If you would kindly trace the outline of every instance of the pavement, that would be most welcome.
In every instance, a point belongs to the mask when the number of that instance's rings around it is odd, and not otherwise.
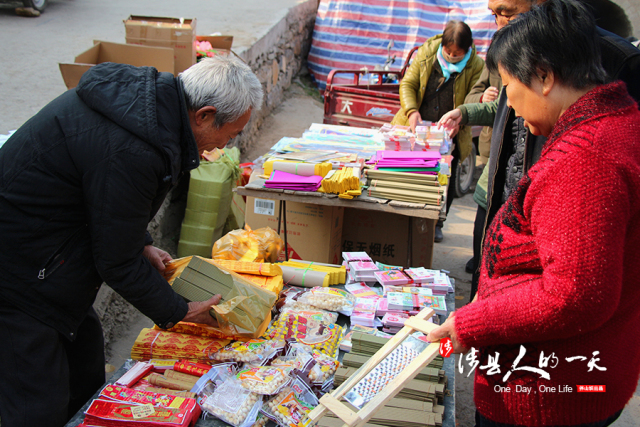
[[[91,47],[93,39],[124,43],[124,26],[122,22],[129,14],[197,18],[197,34],[202,35],[217,32],[234,35],[234,50],[239,53],[249,48],[285,16],[289,8],[298,4],[300,0],[246,0],[235,2],[183,0],[179,2],[166,0],[141,0],[134,2],[123,0],[100,1],[96,0],[50,0],[47,10],[39,18],[25,18],[16,15],[13,8],[0,4],[0,59],[0,126],[0,135],[16,129],[51,100],[66,90],[58,68],[58,62],[73,62],[76,55]],[[433,267],[449,270],[456,281],[456,306],[460,307],[469,300],[471,276],[464,271],[465,264],[472,254],[472,232],[476,206],[470,194],[455,200],[443,229],[444,241],[435,245]],[[285,101],[263,123],[259,141],[255,141],[243,155],[243,160],[253,160],[283,136],[298,136],[312,123],[322,121],[322,105],[308,85],[308,78],[302,76],[289,88]],[[469,369],[465,367],[462,374],[456,373],[457,426],[474,426],[473,376],[466,378]],[[131,321],[129,330],[112,345],[109,369],[118,367],[128,358],[131,347],[141,328],[152,326],[151,321],[141,315]],[[614,427],[640,426],[640,394],[638,390]]]
[[[196,33],[201,36],[217,32],[234,36],[233,50],[239,54],[253,46],[260,39],[286,15],[289,9],[299,4],[301,0],[244,0],[240,2],[188,0],[138,0],[134,2],[126,0],[81,0],[51,0],[43,14],[35,19],[16,15],[14,9],[16,5],[0,4],[0,98],[0,135],[16,129],[48,103],[66,90],[58,66],[59,62],[74,62],[75,56],[91,47],[95,39],[125,44],[125,30],[123,21],[131,15],[197,18]]]

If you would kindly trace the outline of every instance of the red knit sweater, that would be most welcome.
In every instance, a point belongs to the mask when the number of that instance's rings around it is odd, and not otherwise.
[[[595,89],[583,96],[560,117],[545,145],[541,157],[498,213],[487,232],[477,301],[456,311],[456,331],[462,344],[479,350],[479,366],[475,372],[474,398],[479,413],[494,421],[529,426],[572,425],[603,420],[624,407],[636,388],[640,372],[640,111],[622,83],[612,83]],[[545,380],[541,373],[516,369],[504,383],[503,378],[518,356],[522,344],[527,351],[516,367],[540,368],[540,359],[550,357],[548,365],[542,369],[551,377]],[[481,369],[498,352],[500,373],[489,375],[489,369]],[[577,385],[605,385],[606,392],[577,392]],[[589,373],[589,362],[597,350],[595,366]]]

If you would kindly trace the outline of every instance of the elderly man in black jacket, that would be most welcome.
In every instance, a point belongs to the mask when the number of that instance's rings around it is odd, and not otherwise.
[[[109,63],[97,65],[84,74],[78,86],[58,97],[22,126],[0,149],[0,380],[0,415],[3,426],[61,426],[104,383],[103,331],[91,306],[103,281],[156,323],[165,329],[182,320],[214,325],[208,309],[219,301],[219,295],[207,301],[187,303],[175,293],[159,273],[171,256],[154,246],[146,228],[168,192],[181,176],[198,166],[201,152],[223,147],[245,127],[253,110],[260,109],[263,94],[260,82],[247,65],[234,58],[215,57],[192,66],[178,77],[149,68]]]

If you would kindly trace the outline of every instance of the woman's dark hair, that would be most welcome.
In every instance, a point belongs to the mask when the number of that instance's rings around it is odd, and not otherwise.
[[[582,89],[590,86],[604,83],[608,77],[602,66],[598,34],[593,16],[579,2],[572,0],[547,0],[542,5],[534,7],[529,11],[522,14],[494,34],[486,59],[486,66],[493,72],[497,71],[499,65],[508,73],[529,87],[532,77],[542,72],[552,72],[557,79],[564,84],[575,89]]]
[[[473,42],[473,39],[471,30],[467,24],[462,21],[452,20],[447,23],[442,36],[442,47],[448,47],[454,45],[466,52],[471,46]]]

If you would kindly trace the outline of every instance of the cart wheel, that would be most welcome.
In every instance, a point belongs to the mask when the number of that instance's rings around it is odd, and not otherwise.
[[[23,5],[28,8],[32,8],[39,11],[39,12],[43,12],[47,5],[48,0],[23,0]]]
[[[456,197],[461,197],[468,193],[474,178],[476,159],[476,149],[475,144],[472,144],[472,150],[464,161],[459,163],[456,171],[456,175],[454,179]]]

